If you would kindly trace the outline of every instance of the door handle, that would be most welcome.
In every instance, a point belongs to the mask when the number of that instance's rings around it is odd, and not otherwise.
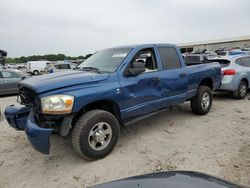
[[[154,77],[150,80],[155,81],[159,81],[161,79],[158,77]]]
[[[180,76],[182,78],[187,76],[187,74],[186,73],[183,73],[179,74],[179,78]]]

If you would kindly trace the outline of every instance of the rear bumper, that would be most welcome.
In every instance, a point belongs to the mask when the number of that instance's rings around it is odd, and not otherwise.
[[[28,107],[15,106],[11,105],[13,106],[8,106],[5,110],[4,114],[10,126],[18,130],[25,130],[28,139],[34,148],[36,150],[44,154],[49,154],[50,144],[50,137],[52,133],[53,129],[49,128],[42,128],[38,126],[35,120],[33,113],[31,113],[31,109],[27,108]]]

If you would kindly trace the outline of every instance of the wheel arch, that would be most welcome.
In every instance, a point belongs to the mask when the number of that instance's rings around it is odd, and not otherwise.
[[[108,99],[102,99],[104,100],[100,100],[92,102],[87,104],[79,111],[78,112],[75,116],[73,120],[73,125],[79,118],[81,116],[85,113],[91,110],[95,110],[99,109],[100,110],[104,110],[109,112],[115,116],[120,123],[121,118],[120,109],[118,105],[115,101]]]
[[[207,77],[207,78],[202,79],[199,84],[199,86],[208,86],[212,91],[213,89],[213,80],[211,78]]]
[[[245,81],[247,83],[247,87],[249,87],[249,83],[248,79],[244,77],[244,78],[241,79],[241,81]]]

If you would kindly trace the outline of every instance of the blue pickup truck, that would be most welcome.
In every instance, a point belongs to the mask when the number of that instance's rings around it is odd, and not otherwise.
[[[221,80],[221,68],[218,63],[214,63],[186,66],[182,56],[179,50],[175,45],[167,44],[149,44],[147,45],[137,45],[112,48],[100,51],[94,54],[79,66],[79,70],[62,72],[34,77],[23,81],[19,85],[20,91],[18,95],[18,100],[21,105],[19,106],[10,105],[5,110],[5,116],[10,126],[18,130],[25,130],[28,139],[36,150],[44,154],[49,154],[50,142],[50,137],[53,131],[65,137],[71,132],[72,142],[74,149],[84,157],[88,159],[99,159],[108,155],[117,143],[121,126],[133,121],[146,117],[170,106],[190,101],[192,111],[196,114],[200,115],[204,115],[208,113],[212,104],[212,96],[211,92],[219,88]]]

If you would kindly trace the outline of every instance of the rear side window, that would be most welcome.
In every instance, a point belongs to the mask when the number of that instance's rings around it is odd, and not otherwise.
[[[195,56],[189,55],[191,56],[186,56],[185,55],[184,60],[187,65],[189,65],[201,64],[201,61],[200,56]]]
[[[222,67],[228,67],[230,65],[230,61],[225,59],[213,59],[208,61],[213,62],[218,62],[221,66]]]
[[[70,65],[68,64],[58,64],[60,65],[56,65],[54,66],[58,69],[70,69]]]
[[[247,58],[241,58],[237,60],[236,59],[236,64],[246,67],[250,67],[250,57],[245,57]]]
[[[163,66],[165,70],[176,69],[176,68],[180,68],[180,60],[176,50],[174,48],[170,47],[158,47],[158,48],[160,55]]]

